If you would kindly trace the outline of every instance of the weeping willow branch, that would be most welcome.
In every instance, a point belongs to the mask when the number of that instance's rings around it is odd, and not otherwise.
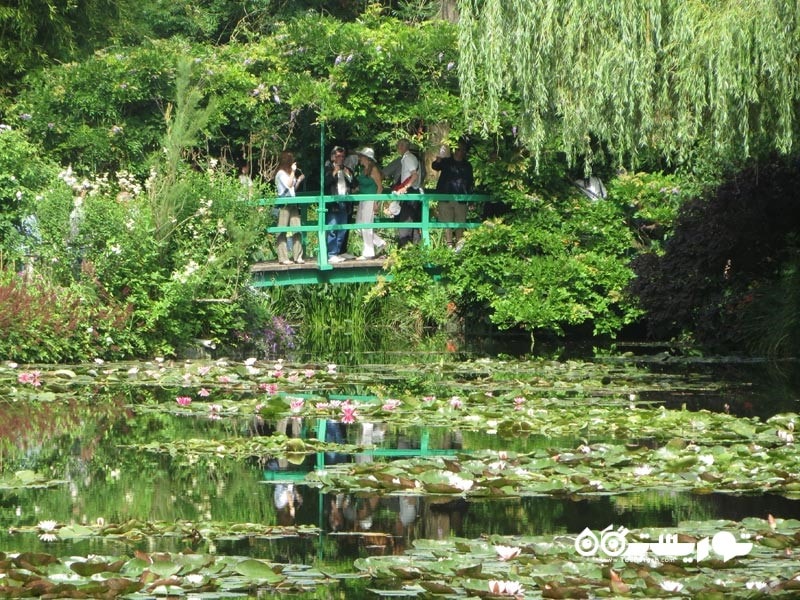
[[[462,99],[469,118],[489,130],[497,128],[509,106],[513,107],[520,138],[538,158],[547,140],[557,140],[557,146],[571,157],[590,154],[592,140],[602,141],[617,159],[634,161],[643,149],[656,150],[673,160],[685,161],[700,140],[719,155],[744,158],[761,151],[777,151],[786,155],[797,148],[800,95],[800,2],[791,0],[459,0]]]

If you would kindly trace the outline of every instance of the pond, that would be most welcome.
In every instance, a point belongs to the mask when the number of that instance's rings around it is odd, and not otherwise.
[[[509,598],[625,596],[718,598],[764,594],[794,596],[800,588],[800,463],[793,440],[798,411],[793,362],[779,370],[758,362],[629,355],[588,360],[498,359],[462,360],[434,356],[422,363],[346,365],[225,360],[26,367],[0,363],[0,597],[236,598],[281,595],[298,598],[463,597]]]

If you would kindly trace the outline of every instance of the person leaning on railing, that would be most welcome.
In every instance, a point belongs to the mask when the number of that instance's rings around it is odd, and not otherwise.
[[[330,154],[330,160],[325,163],[323,183],[326,195],[335,196],[346,196],[350,194],[354,179],[353,171],[344,164],[346,153],[345,148],[335,145]],[[328,230],[326,237],[327,257],[329,263],[337,263],[345,260],[347,237],[347,230]],[[350,206],[346,199],[329,202],[326,208],[326,225],[344,225],[348,224]]]
[[[420,178],[420,164],[418,159],[411,151],[411,142],[407,139],[402,139],[397,142],[397,151],[400,158],[400,175],[399,184],[393,187],[393,192],[400,194],[418,194],[422,192],[422,182]],[[399,212],[393,217],[396,222],[419,222],[421,218],[421,201],[405,201],[399,203]],[[420,230],[400,228],[397,232],[398,247],[402,247],[410,243],[417,243],[421,240]]]
[[[366,147],[357,151],[360,169],[356,176],[359,194],[383,194],[382,174],[376,162],[375,152],[372,148]],[[363,241],[363,249],[357,260],[365,260],[373,258],[386,246],[386,242],[372,229],[358,229]],[[359,201],[356,218],[356,223],[373,224],[377,204],[374,200]]]
[[[299,227],[301,223],[300,209],[298,205],[286,203],[280,204],[281,199],[296,197],[296,189],[304,178],[304,174],[299,174],[293,153],[285,151],[280,154],[278,169],[275,178],[278,200],[278,227]],[[282,232],[277,235],[276,249],[279,263],[283,265],[293,264],[288,256],[287,233]],[[303,258],[302,236],[300,232],[293,232],[292,237],[292,249],[294,262],[301,265],[305,262]]]
[[[444,145],[430,167],[440,172],[436,190],[436,194],[454,194],[458,195],[471,194],[474,190],[474,179],[472,166],[467,159],[467,145],[461,141],[451,157],[447,155],[447,149]],[[440,222],[449,223],[466,223],[467,203],[454,201],[440,201],[438,205],[438,218]],[[445,228],[444,233],[445,241],[448,247],[459,246],[464,232],[463,228],[455,229]]]

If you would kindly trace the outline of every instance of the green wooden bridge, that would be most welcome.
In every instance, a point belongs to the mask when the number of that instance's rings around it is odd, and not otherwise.
[[[384,270],[385,257],[363,260],[350,260],[334,264],[327,262],[326,235],[328,231],[342,230],[372,229],[378,232],[391,232],[396,229],[420,229],[422,245],[431,245],[431,233],[436,230],[477,228],[480,222],[438,222],[431,213],[431,202],[452,201],[479,204],[489,201],[490,197],[482,194],[469,194],[457,195],[428,193],[418,194],[364,194],[341,196],[330,196],[311,193],[306,193],[293,198],[291,203],[300,205],[303,225],[292,227],[268,227],[267,234],[286,233],[288,237],[297,232],[302,234],[307,255],[305,264],[280,265],[277,261],[256,263],[251,266],[252,286],[265,287],[327,283],[354,283],[375,282],[379,276],[387,276]],[[354,223],[326,225],[327,206],[334,202],[357,202],[370,200],[380,203],[417,201],[421,203],[421,219],[417,222],[396,222],[376,214],[375,223],[365,224]],[[261,200],[260,204],[270,207],[287,202],[285,198]],[[310,235],[316,238],[316,257],[310,257],[308,251],[315,244],[308,244]]]

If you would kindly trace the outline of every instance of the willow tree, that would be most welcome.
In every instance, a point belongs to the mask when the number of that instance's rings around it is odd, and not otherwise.
[[[655,151],[672,160],[689,161],[700,148],[721,157],[742,158],[774,151],[786,154],[797,150],[800,94],[800,3],[796,0],[459,0],[462,97],[469,117],[489,130],[500,127],[509,114],[522,142],[538,157],[546,145],[554,144],[571,157],[590,156],[599,141],[617,160],[635,162],[644,150]]]

